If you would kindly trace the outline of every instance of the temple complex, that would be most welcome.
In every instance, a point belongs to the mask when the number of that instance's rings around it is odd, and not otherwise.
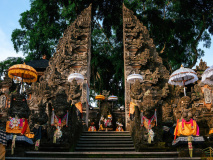
[[[62,38],[60,38],[56,51],[49,61],[44,58],[40,60],[28,62],[27,65],[35,68],[38,74],[38,80],[27,86],[24,92],[20,94],[20,84],[14,84],[14,81],[6,74],[3,81],[0,84],[0,99],[1,123],[5,125],[8,143],[7,150],[11,149],[11,152],[7,152],[7,156],[16,155],[21,157],[26,156],[35,156],[37,152],[33,150],[44,151],[45,154],[50,151],[53,156],[59,156],[58,152],[65,152],[64,157],[69,157],[67,153],[85,152],[85,156],[89,157],[88,152],[106,152],[117,151],[132,156],[133,152],[139,156],[144,157],[143,152],[148,151],[146,157],[153,156],[164,155],[174,157],[204,157],[205,151],[204,149],[213,145],[213,111],[212,107],[213,103],[212,95],[213,89],[211,85],[201,83],[202,74],[208,67],[206,63],[201,60],[199,65],[194,70],[198,77],[198,81],[186,86],[186,95],[184,95],[184,87],[171,85],[168,82],[171,74],[163,64],[162,59],[156,50],[156,47],[152,38],[150,38],[148,29],[139,20],[132,11],[123,4],[123,52],[124,60],[125,96],[125,104],[124,108],[113,108],[113,103],[107,99],[109,96],[109,91],[103,91],[100,97],[105,97],[101,100],[99,107],[94,107],[89,106],[89,96],[91,49],[91,16],[92,4],[89,7],[82,11],[75,21],[65,30]],[[75,74],[83,75],[83,79],[80,83],[77,78],[72,79],[68,82],[69,76]],[[132,75],[140,76],[140,79],[135,79],[130,83],[127,78]],[[26,143],[31,147],[24,147],[20,142]],[[22,150],[17,149],[22,146]],[[149,155],[149,151],[154,152]]]

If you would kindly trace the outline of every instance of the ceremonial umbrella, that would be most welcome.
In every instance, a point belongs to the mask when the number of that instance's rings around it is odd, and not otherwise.
[[[96,101],[97,100],[105,100],[105,96],[104,96],[100,94],[100,95],[95,96]],[[100,105],[100,101],[99,102],[99,107]]]
[[[196,82],[198,79],[197,75],[195,71],[189,68],[185,68],[181,65],[180,69],[177,70],[173,72],[169,79],[168,83],[172,85],[176,85],[183,86],[184,88],[184,96],[186,96],[185,85],[189,85],[188,84]]]
[[[73,81],[74,78],[78,83],[82,83],[84,80],[84,76],[82,74],[78,73],[73,73],[68,76],[68,81],[71,82]]]
[[[108,101],[112,101],[112,109],[113,107],[113,101],[117,101],[118,99],[118,97],[113,95],[112,95],[108,97]]]
[[[8,70],[8,76],[13,79],[20,80],[17,78],[21,78],[22,80],[22,82],[26,82],[28,83],[35,82],[37,81],[37,77],[38,75],[36,70],[32,67],[28,65],[27,66],[24,62],[24,64],[19,64],[11,66]]]
[[[131,83],[135,83],[136,80],[140,80],[138,81],[141,82],[143,81],[143,79],[142,75],[138,74],[132,74],[127,77],[127,82]]]
[[[9,77],[18,81],[21,80],[18,78],[21,78],[22,83],[21,83],[23,86],[23,82],[32,83],[30,82],[35,82],[37,81],[37,77],[38,75],[36,70],[32,67],[28,65],[27,66],[24,62],[24,64],[19,64],[11,66],[8,70],[8,75]]]
[[[105,96],[104,96],[100,94],[100,95],[95,96],[95,99],[98,100],[105,100]]]
[[[202,75],[202,78],[201,83],[208,84],[208,85],[212,85],[213,83],[213,66],[212,66],[208,68],[207,68]]]

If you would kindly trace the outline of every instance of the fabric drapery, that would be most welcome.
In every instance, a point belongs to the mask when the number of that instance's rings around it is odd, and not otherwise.
[[[143,126],[147,129],[149,130],[150,129],[155,126],[154,125],[158,126],[157,125],[157,111],[155,108],[155,112],[153,116],[149,119],[144,116],[143,115],[143,111],[141,111],[141,126]]]
[[[130,102],[129,111],[129,117],[130,115],[130,114],[134,114],[135,110],[135,108],[136,104],[132,102]]]
[[[18,119],[15,120],[16,122],[17,120],[16,124],[14,124],[14,120],[14,119],[16,119],[11,117],[9,121],[7,121],[6,126],[6,133],[21,134],[22,134],[29,138],[33,138],[34,136],[35,135],[30,133],[30,129],[28,124],[28,120],[24,118]]]
[[[199,127],[196,122],[195,120],[191,119],[188,122],[183,119],[181,120],[183,121],[179,121],[178,119],[176,127],[174,132],[175,138],[176,140],[176,136],[182,136],[180,135],[187,136],[199,136]]]
[[[51,125],[54,126],[54,124],[57,128],[58,126],[62,127],[66,125],[67,128],[68,126],[68,109],[67,112],[62,119],[57,117],[54,112],[54,108],[52,111],[51,120]]]

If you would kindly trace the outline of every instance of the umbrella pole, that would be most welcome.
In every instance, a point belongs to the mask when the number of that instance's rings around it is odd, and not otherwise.
[[[186,96],[186,92],[185,85],[185,80],[183,80],[184,93],[184,96]]]
[[[186,90],[184,85],[184,96],[186,96]]]

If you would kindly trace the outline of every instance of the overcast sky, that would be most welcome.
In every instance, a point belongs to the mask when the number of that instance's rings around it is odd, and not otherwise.
[[[17,54],[13,48],[13,45],[11,41],[11,35],[13,30],[20,27],[18,20],[20,19],[20,14],[25,11],[30,9],[30,0],[0,0],[0,61],[2,61],[6,59],[8,57],[23,57],[23,53],[22,52],[18,53]],[[201,58],[207,62],[208,67],[209,66],[213,65],[213,44],[212,44],[210,49],[205,49],[205,56]],[[200,44],[200,47],[202,47],[202,44]],[[200,60],[199,60],[197,64],[199,64]],[[213,41],[213,36],[212,38],[212,43]]]

